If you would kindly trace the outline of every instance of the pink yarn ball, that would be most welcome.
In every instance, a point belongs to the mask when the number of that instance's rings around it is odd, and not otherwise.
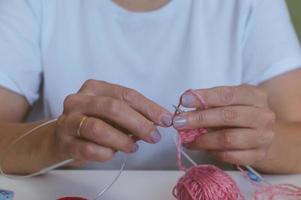
[[[238,187],[232,178],[222,170],[212,165],[200,165],[191,168],[187,171],[185,175],[180,179],[175,187],[174,186],[173,193],[174,197],[179,200],[237,200],[242,196]]]

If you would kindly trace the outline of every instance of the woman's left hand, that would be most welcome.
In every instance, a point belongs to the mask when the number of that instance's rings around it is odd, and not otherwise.
[[[229,163],[243,165],[251,165],[265,158],[266,153],[274,139],[273,127],[275,122],[275,114],[270,108],[269,110],[267,93],[258,87],[246,85],[239,86],[219,87],[208,89],[195,90],[195,92],[202,96],[209,109],[203,109],[201,103],[191,92],[185,92],[182,97],[182,106],[190,108],[197,108],[197,110],[187,112],[177,115],[174,119],[174,127],[179,130],[186,130],[200,128],[206,128],[209,132],[199,137],[194,143],[187,144],[187,148],[194,150],[205,150],[218,159]]]

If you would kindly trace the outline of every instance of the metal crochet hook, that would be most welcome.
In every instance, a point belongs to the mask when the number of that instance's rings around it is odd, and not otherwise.
[[[172,105],[176,111],[176,112],[181,113],[186,112],[175,105]]]
[[[260,173],[255,170],[255,169],[248,165],[245,166],[245,167],[248,171],[250,173],[255,176],[255,177],[254,181],[256,179],[257,182],[261,182],[262,181],[268,184],[271,184],[267,182],[260,174]],[[172,105],[173,107],[176,111],[177,112],[180,114],[184,112],[185,112],[185,111],[181,109],[177,106],[176,105]],[[250,175],[249,177],[252,179],[252,178]]]

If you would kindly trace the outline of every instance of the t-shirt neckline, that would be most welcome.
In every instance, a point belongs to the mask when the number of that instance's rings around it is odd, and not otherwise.
[[[111,0],[104,0],[105,4],[110,11],[118,16],[122,17],[126,17],[127,19],[132,18],[160,18],[165,17],[169,15],[171,15],[175,9],[174,9],[182,0],[171,0],[165,5],[158,9],[150,11],[140,12],[133,11],[127,10],[128,9],[122,7]]]

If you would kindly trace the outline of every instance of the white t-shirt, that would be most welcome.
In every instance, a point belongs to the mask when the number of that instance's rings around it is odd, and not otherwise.
[[[224,85],[235,85],[244,83],[257,84],[278,75],[301,66],[301,51],[296,35],[292,27],[284,0],[173,0],[159,10],[143,13],[136,13],[125,10],[109,0],[1,0],[0,5],[0,85],[25,96],[29,103],[33,104],[39,97],[39,89],[42,82],[44,109],[47,118],[57,118],[62,112],[64,98],[69,94],[77,92],[84,81],[91,78],[119,84],[135,89],[166,108],[172,111],[171,105],[177,103],[181,93],[190,88],[205,88]],[[140,151],[129,158],[128,169],[174,169],[176,156],[173,141],[174,129],[160,129],[163,136],[162,142],[155,145],[140,143]],[[120,160],[117,156],[117,160],[100,166],[118,168]],[[196,160],[203,158],[198,152],[194,154]]]

